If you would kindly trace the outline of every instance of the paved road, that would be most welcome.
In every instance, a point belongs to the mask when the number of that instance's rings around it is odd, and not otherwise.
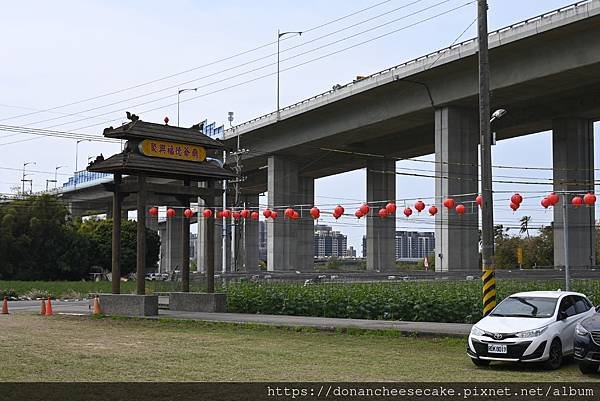
[[[465,336],[469,334],[471,328],[470,324],[392,321],[312,317],[226,313],[209,313],[173,311],[161,309],[158,317],[148,317],[149,319],[168,318],[187,320],[249,324],[259,324],[275,326],[309,327],[321,330],[331,330],[352,328],[368,330],[395,330],[409,334],[416,333],[421,335],[444,336]],[[53,301],[53,313],[80,314],[90,314],[90,301],[58,301]],[[41,301],[37,301],[9,301],[9,311],[12,313],[39,312]],[[161,299],[161,303],[167,303],[168,299]]]

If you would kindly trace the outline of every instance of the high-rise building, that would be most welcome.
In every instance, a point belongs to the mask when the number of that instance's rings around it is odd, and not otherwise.
[[[318,258],[334,257],[339,258],[347,257],[347,236],[338,231],[333,231],[332,227],[325,225],[315,225],[314,244],[314,256]]]
[[[403,261],[415,261],[420,260],[434,252],[435,248],[435,236],[433,232],[398,231],[396,231],[395,240],[395,254],[396,260]],[[362,246],[363,250],[363,257],[367,256],[366,236],[363,236],[363,242]]]

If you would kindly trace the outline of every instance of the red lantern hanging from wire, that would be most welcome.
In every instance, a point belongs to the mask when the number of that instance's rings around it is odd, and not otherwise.
[[[176,211],[174,209],[170,208],[168,208],[166,214],[168,218],[172,218],[176,216]]]
[[[149,214],[152,216],[157,216],[159,211],[157,207],[151,207],[149,210]]]
[[[223,217],[227,219],[231,218],[231,211],[229,209],[225,209],[224,211],[223,209]]]
[[[510,207],[513,211],[517,211],[519,208],[519,204],[517,204],[513,202],[511,202],[509,206],[510,206]]]
[[[576,208],[583,205],[584,203],[584,202],[583,198],[579,196],[574,196],[571,201],[572,205]]]
[[[354,214],[355,214],[355,215],[359,220],[362,216],[363,218],[363,214],[360,209],[360,208],[356,210]]]
[[[387,208],[381,208],[380,210],[379,208],[378,214],[380,218],[384,218],[388,216],[388,213]]]
[[[246,219],[250,217],[250,211],[247,209],[243,209],[240,213],[242,218]]]
[[[345,211],[345,210],[341,205],[337,205],[334,209],[333,216],[337,219],[343,215]]]
[[[258,220],[259,218],[259,213],[255,211],[256,212],[252,212],[251,214],[251,218],[254,220]]]
[[[419,200],[415,203],[414,207],[417,211],[418,213],[422,212],[425,208],[426,206],[424,202],[420,200]]]
[[[455,210],[457,214],[462,215],[465,213],[466,209],[464,205],[460,204],[458,205],[456,205]]]
[[[223,211],[219,210],[218,212],[217,210],[216,217],[218,219],[222,219],[223,217]]]
[[[404,214],[407,218],[411,216],[412,214],[413,213],[411,208],[407,207],[406,207],[403,212]]]
[[[444,207],[448,208],[449,209],[453,209],[456,205],[456,203],[454,199],[450,198],[446,198],[443,202]]]
[[[519,193],[515,193],[511,198],[511,202],[516,205],[520,205],[522,203],[523,199],[523,198]]]
[[[554,192],[547,196],[548,201],[549,201],[551,206],[555,206],[560,200],[560,197]]]
[[[191,209],[187,208],[188,209],[185,209],[183,213],[185,218],[189,218],[188,219],[192,217],[194,213],[193,212]]]
[[[592,193],[591,192],[584,195],[583,200],[586,205],[591,206],[595,204],[597,199],[596,200],[596,196]]]
[[[299,212],[294,210],[293,214],[291,218],[293,220],[297,220],[301,217],[300,216]]]
[[[388,202],[385,208],[387,212],[388,216],[389,215],[396,213],[397,207],[395,203],[393,202]]]
[[[433,206],[430,206],[429,211],[428,209],[430,215],[433,216],[434,216],[438,213],[438,209],[435,205],[431,205]]]
[[[270,216],[272,220],[275,220],[278,216],[278,212],[274,210],[271,211],[271,216]]]
[[[477,205],[480,207],[482,207],[483,202],[483,198],[482,195],[478,195],[475,200]]]
[[[548,198],[546,197],[545,197],[541,200],[541,204],[546,210],[550,205],[551,207],[551,204]]]
[[[360,209],[362,215],[368,215],[369,211],[370,211],[370,206],[369,208],[368,204],[362,204],[359,209]]]
[[[272,213],[272,211],[268,208],[263,211],[263,216],[266,218],[270,218]]]
[[[206,218],[210,218],[212,215],[212,210],[210,209],[204,209],[203,214],[204,217]]]
[[[233,219],[235,220],[239,220],[241,217],[241,212],[236,211],[235,210],[232,214]]]
[[[290,218],[290,219],[293,218],[294,210],[291,208],[287,208],[284,213],[285,217]]]
[[[316,207],[312,207],[310,210],[310,214],[313,219],[318,219],[320,216],[320,210]]]

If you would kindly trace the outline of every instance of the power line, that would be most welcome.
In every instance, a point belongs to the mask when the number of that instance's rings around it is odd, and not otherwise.
[[[83,103],[135,89],[172,78],[181,75],[239,57],[278,43],[276,41],[272,41],[253,48],[195,67],[179,72],[128,87],[110,92],[61,105],[33,112],[0,119],[0,121],[4,121],[37,114],[51,111]],[[345,15],[305,30],[303,32],[307,33],[335,23],[361,13],[376,8],[393,0],[385,0],[368,7],[359,10]],[[281,41],[289,39],[289,37],[281,39]]]

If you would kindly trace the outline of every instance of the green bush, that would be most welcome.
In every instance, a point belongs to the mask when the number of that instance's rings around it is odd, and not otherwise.
[[[226,286],[229,312],[263,314],[310,316],[345,318],[472,323],[482,318],[481,289],[480,281],[469,282],[407,282],[397,283],[319,284],[304,286],[300,284],[283,284],[239,283]],[[554,290],[564,287],[564,283],[559,281],[536,282],[532,281],[503,281],[498,284],[498,301],[515,292],[538,290]],[[586,293],[595,304],[600,302],[600,281],[581,280],[572,282],[574,290]]]

